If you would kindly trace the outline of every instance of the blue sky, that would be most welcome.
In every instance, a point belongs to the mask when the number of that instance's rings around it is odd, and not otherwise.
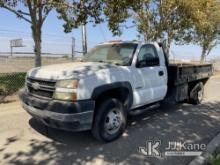
[[[56,16],[57,16],[55,12],[51,12],[45,22],[43,28],[43,52],[60,53],[71,53],[71,37],[76,37],[76,49],[81,51],[81,34],[80,29],[73,29],[72,33],[65,34],[62,27],[63,23],[62,20],[58,20]],[[16,51],[32,51],[33,47],[33,42],[31,36],[30,24],[24,21],[19,19],[13,14],[3,9],[0,9],[0,21],[1,19],[0,28],[0,52],[4,52],[9,51],[9,40],[17,38],[23,38],[25,47],[23,48],[17,48]],[[135,28],[128,29],[124,29],[122,36],[118,37],[113,37],[111,32],[109,31],[106,23],[101,24],[95,27],[91,24],[87,25],[88,43],[88,47],[92,47],[98,43],[109,40],[117,39],[128,40],[132,40],[137,39],[137,32]],[[177,58],[194,59],[198,59],[201,53],[201,48],[197,46],[193,45],[189,45],[177,46],[173,44],[171,48],[174,57]],[[220,58],[220,46],[217,46],[210,54],[209,58]],[[127,26],[131,25],[128,21]]]

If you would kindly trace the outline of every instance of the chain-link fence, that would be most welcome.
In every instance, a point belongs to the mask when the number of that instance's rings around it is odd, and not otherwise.
[[[25,78],[26,74],[25,72],[15,72],[17,73],[13,72],[15,73],[0,73],[0,95],[6,96],[5,95],[11,94],[17,91],[24,86],[25,82]]]
[[[28,70],[29,70],[34,67],[34,57],[10,57],[2,56],[4,57],[0,57],[0,101],[6,96],[14,93],[24,86],[25,82],[25,76]],[[73,59],[69,57],[42,57],[42,64],[43,66],[47,65],[58,64],[63,63],[72,62]]]
[[[28,70],[34,67],[34,58],[35,56],[33,50],[34,44],[31,33],[25,32],[13,31],[5,29],[0,29],[0,101],[3,95],[4,96],[14,93],[24,86],[25,82],[25,76]],[[64,36],[43,34],[42,43],[42,66],[62,63],[71,62],[73,54],[76,57],[81,54],[73,52],[73,50],[80,51],[81,47],[80,42],[73,43],[73,37],[69,35]],[[12,48],[10,42],[16,39],[22,39],[22,47],[16,47]]]
[[[6,96],[14,93],[24,86],[25,82],[25,76],[28,70],[34,67],[35,56],[33,51],[34,45],[31,33],[18,31],[14,31],[6,29],[0,29],[0,101]],[[80,38],[76,39],[70,34],[56,35],[58,34],[46,34],[44,33],[42,37],[42,54],[41,52],[42,60],[42,66],[54,64],[57,64],[71,62],[76,59],[81,57],[82,53],[82,49],[81,42]],[[11,41],[17,39],[22,40],[22,47],[11,47]],[[97,44],[92,42],[88,41],[89,48]]]
[[[25,82],[25,78],[27,71],[34,67],[34,57],[10,57],[2,56],[4,57],[0,57],[0,104],[4,99],[5,97],[15,93],[24,86]],[[73,61],[73,59],[69,57],[42,57],[42,66],[56,64],[71,62]]]

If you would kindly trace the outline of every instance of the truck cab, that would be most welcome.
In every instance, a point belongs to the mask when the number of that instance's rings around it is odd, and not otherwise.
[[[91,130],[93,135],[99,140],[106,142],[113,141],[122,135],[126,127],[127,119],[127,115],[144,106],[155,104],[165,99],[169,93],[173,96],[174,94],[175,101],[180,101],[185,100],[201,92],[203,85],[210,75],[210,65],[206,66],[206,69],[202,68],[202,74],[197,73],[193,70],[196,76],[191,82],[186,81],[185,83],[172,88],[176,81],[169,78],[169,73],[175,72],[176,67],[170,70],[167,59],[165,55],[163,47],[157,43],[127,42],[116,41],[99,44],[87,53],[80,62],[76,62],[46,66],[34,68],[27,73],[26,83],[25,88],[19,92],[20,99],[25,110],[34,117],[39,119],[41,122],[50,127],[71,131],[76,131]],[[186,94],[182,97],[177,97],[180,91]],[[195,92],[192,94],[192,89]],[[179,72],[179,68],[176,70]]]

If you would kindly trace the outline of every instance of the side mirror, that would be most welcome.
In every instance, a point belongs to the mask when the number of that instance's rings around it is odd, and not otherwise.
[[[160,63],[160,61],[158,57],[154,57],[152,58],[147,58],[146,61],[146,66],[150,66],[148,67],[153,66],[158,66]]]
[[[142,60],[137,63],[137,67],[139,68],[144,67],[148,67],[159,66],[160,64],[160,62],[159,57],[157,57],[147,56],[151,58],[147,58],[144,60]]]

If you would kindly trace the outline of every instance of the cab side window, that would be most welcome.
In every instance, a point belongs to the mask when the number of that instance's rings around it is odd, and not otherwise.
[[[142,46],[142,47],[139,52],[136,66],[141,68],[142,67],[146,67],[159,66],[159,57],[156,50],[154,46],[149,44],[150,45],[146,45]]]

